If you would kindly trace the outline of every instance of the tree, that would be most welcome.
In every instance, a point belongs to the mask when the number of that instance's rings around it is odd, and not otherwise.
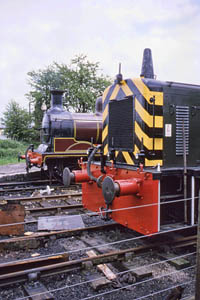
[[[35,126],[39,129],[41,125],[41,121],[43,116],[43,111],[42,113],[41,107],[43,103],[49,108],[50,106],[50,90],[53,88],[61,88],[61,83],[60,76],[57,69],[55,62],[53,65],[49,66],[45,69],[44,70],[32,71],[28,73],[29,79],[29,84],[34,89],[27,94],[26,95],[30,103],[34,105],[33,118],[34,118]]]
[[[88,61],[86,56],[82,55],[78,55],[73,60],[72,58],[70,68],[63,64],[61,65],[56,64],[60,78],[63,82],[63,86],[67,91],[65,99],[65,105],[72,108],[76,112],[89,112],[94,111],[95,103],[96,98],[102,95],[105,88],[111,84],[111,80],[108,76],[98,75],[99,69],[99,63],[94,63]]]
[[[80,55],[72,59],[70,65],[54,63],[43,70],[33,71],[28,73],[29,79],[29,83],[32,89],[27,95],[29,101],[33,103],[35,108],[34,113],[36,126],[40,126],[42,118],[42,114],[41,107],[42,103],[45,103],[48,109],[50,106],[50,90],[54,88],[66,90],[66,93],[64,101],[64,106],[69,110],[77,112],[89,112],[94,111],[96,97],[101,96],[106,87],[111,84],[110,78],[101,74],[99,76],[99,63],[89,62],[86,56]]]
[[[5,135],[10,138],[19,141],[23,141],[28,142],[33,140],[35,134],[33,129],[31,127],[32,120],[32,116],[30,115],[29,114],[27,110],[20,108],[19,104],[16,101],[12,100],[7,104],[6,110],[3,114],[4,118],[1,118],[2,123],[5,127]]]

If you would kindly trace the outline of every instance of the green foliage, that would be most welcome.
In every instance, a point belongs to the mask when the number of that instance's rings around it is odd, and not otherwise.
[[[4,132],[6,136],[12,139],[19,141],[23,141],[28,142],[32,140],[33,140],[35,133],[33,129],[31,127],[32,117],[27,111],[27,110],[20,108],[19,104],[15,101],[13,100],[7,105],[6,110],[3,114],[4,117],[1,120],[5,128]]]
[[[26,149],[29,146],[26,144],[8,139],[6,140],[0,140],[0,165],[11,163],[16,163],[18,162],[17,157],[18,153],[24,154]]]
[[[50,90],[54,88],[66,90],[66,95],[64,100],[64,104],[67,109],[77,112],[89,112],[94,111],[96,97],[101,96],[106,87],[111,84],[111,80],[107,76],[99,75],[99,63],[93,63],[88,61],[86,56],[80,55],[72,59],[70,65],[54,63],[43,70],[33,71],[28,73],[29,79],[29,83],[32,89],[27,95],[30,102],[34,104],[34,114],[36,126],[40,126],[43,114],[41,108],[42,103],[45,103],[48,109],[50,106]]]
[[[60,75],[58,71],[55,62],[53,65],[49,66],[45,69],[44,70],[32,71],[28,73],[29,79],[29,83],[33,90],[31,91],[27,94],[26,95],[30,103],[34,104],[34,109],[33,114],[35,125],[38,129],[41,127],[41,123],[43,115],[43,111],[41,109],[42,104],[44,103],[49,109],[50,105],[50,89],[54,88],[61,87],[61,82]]]
[[[93,63],[88,61],[86,56],[80,55],[72,59],[70,69],[65,65],[60,65],[56,64],[60,77],[63,82],[63,88],[67,91],[64,104],[65,103],[66,107],[72,107],[74,111],[79,112],[89,112],[94,111],[95,103],[96,98],[102,95],[105,88],[111,84],[111,80],[109,78],[102,75],[98,75],[99,67],[99,63]]]
[[[25,147],[25,144],[14,140],[8,139],[4,139],[6,140],[0,140],[0,149],[16,149],[21,147]]]

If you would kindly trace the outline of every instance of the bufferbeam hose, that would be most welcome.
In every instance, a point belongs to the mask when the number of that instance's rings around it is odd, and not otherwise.
[[[91,163],[92,162],[95,155],[101,147],[101,145],[98,145],[97,147],[93,149],[93,150],[89,156],[87,166],[87,171],[88,175],[90,178],[92,180],[96,182],[97,182],[97,179],[99,179],[93,176],[90,169]]]

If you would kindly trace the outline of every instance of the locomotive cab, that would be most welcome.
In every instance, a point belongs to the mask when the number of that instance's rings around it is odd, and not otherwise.
[[[82,182],[83,198],[83,203],[86,208],[93,211],[101,211],[119,223],[143,234],[149,235],[166,229],[193,226],[197,221],[196,213],[199,194],[200,154],[200,136],[198,132],[200,113],[200,86],[196,85],[161,81],[154,79],[153,63],[150,49],[145,49],[144,53],[142,70],[140,78],[123,80],[122,74],[118,74],[115,83],[104,91],[103,98],[103,109],[102,158],[101,163],[93,162],[93,158],[89,157],[88,162],[82,164],[82,173],[73,170],[73,174],[69,173],[70,181]]]

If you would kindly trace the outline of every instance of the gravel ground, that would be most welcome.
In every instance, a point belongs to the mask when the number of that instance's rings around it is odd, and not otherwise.
[[[13,164],[1,165],[0,168],[0,176],[4,175],[21,174],[26,173],[26,164],[24,163],[16,163],[18,164]],[[30,172],[34,172],[39,170],[38,168],[34,167],[33,166],[30,170]]]
[[[178,271],[168,263],[162,263],[147,268],[152,271],[153,276],[145,279],[139,282],[135,282],[135,278],[132,273],[119,275],[117,280],[102,288],[97,291],[94,290],[89,282],[98,277],[102,277],[102,273],[98,272],[96,267],[88,270],[75,271],[52,276],[40,280],[49,291],[56,290],[53,294],[56,300],[87,300],[91,299],[106,300],[132,300],[136,299],[159,300],[165,300],[170,293],[169,288],[190,281],[194,279],[194,268],[184,271]],[[128,241],[124,241],[120,243],[114,244],[116,242],[122,240],[139,237],[140,235],[130,230],[120,226],[118,229],[103,231],[100,233],[85,233],[78,237],[73,237],[58,239],[51,239],[42,247],[38,249],[33,249],[13,251],[8,251],[0,252],[0,263],[5,262],[30,258],[33,254],[38,253],[39,257],[45,255],[50,255],[65,252],[70,253],[70,259],[75,259],[86,256],[84,248],[89,246],[98,245],[96,248],[102,252],[107,250],[122,249],[134,247],[143,244],[143,239]],[[20,283],[4,288],[0,288],[0,300],[16,300],[25,297],[23,286]],[[149,265],[161,261],[156,253],[149,252],[148,254],[134,258],[127,263],[136,268],[142,268],[142,266]],[[98,216],[83,215],[83,219],[86,227],[106,224],[113,221],[104,221]],[[20,172],[20,168],[25,168],[25,164],[16,164],[18,165],[0,166],[0,175],[4,172],[10,173],[10,170]],[[184,286],[183,297],[194,294],[194,284],[189,284]],[[37,224],[25,225],[25,231],[37,231]],[[195,257],[191,256],[187,258],[191,263],[191,265],[195,265]],[[120,272],[116,265],[112,263],[111,268],[116,273]],[[170,276],[161,277],[167,273],[174,273]],[[152,294],[165,289],[167,290],[162,293]],[[177,255],[182,255],[186,252],[177,252]],[[103,244],[111,244],[107,246],[99,247]],[[76,251],[81,248],[83,251]],[[151,238],[147,241],[151,243]]]
[[[119,276],[118,280],[96,291],[92,287],[90,283],[82,284],[82,283],[97,277],[101,277],[103,273],[99,273],[96,268],[88,270],[70,272],[60,275],[52,276],[40,280],[48,290],[58,290],[53,293],[56,300],[88,299],[109,300],[133,300],[163,289],[168,289],[169,287],[189,281],[194,278],[194,270],[182,271],[177,272],[174,267],[167,263],[163,263],[148,268],[153,271],[153,279],[167,273],[175,273],[169,276],[153,280],[151,277],[144,279],[144,282],[139,282],[135,283],[135,279],[133,275],[127,276]],[[100,247],[100,244],[105,244],[140,236],[137,233],[122,227],[115,230],[109,230],[100,234],[95,232],[82,234],[81,237],[76,237],[64,238],[56,240],[50,240],[46,247],[24,251],[6,252],[0,254],[0,262],[26,258],[30,258],[32,254],[37,253],[44,255],[66,252],[70,252],[70,259],[85,257],[85,251],[78,252],[77,249],[82,249],[88,245],[85,241],[92,245],[96,242]],[[13,286],[0,289],[0,299],[9,300],[14,300],[24,296],[23,288],[18,284]],[[156,253],[149,252],[149,254],[133,258],[132,262],[128,262],[135,268],[161,261]],[[127,247],[134,247],[143,243],[143,239],[140,239],[113,245],[109,245],[110,250],[117,249],[123,249]],[[85,223],[90,226],[99,224],[105,222],[98,217],[94,217],[84,216]],[[150,296],[142,299],[153,300],[165,300],[170,291],[167,291],[163,293]],[[184,288],[184,295],[192,294],[194,290],[194,286],[190,284]],[[191,264],[195,264],[195,259],[190,257]],[[117,274],[120,271],[112,267]],[[102,251],[106,249],[105,245]]]

